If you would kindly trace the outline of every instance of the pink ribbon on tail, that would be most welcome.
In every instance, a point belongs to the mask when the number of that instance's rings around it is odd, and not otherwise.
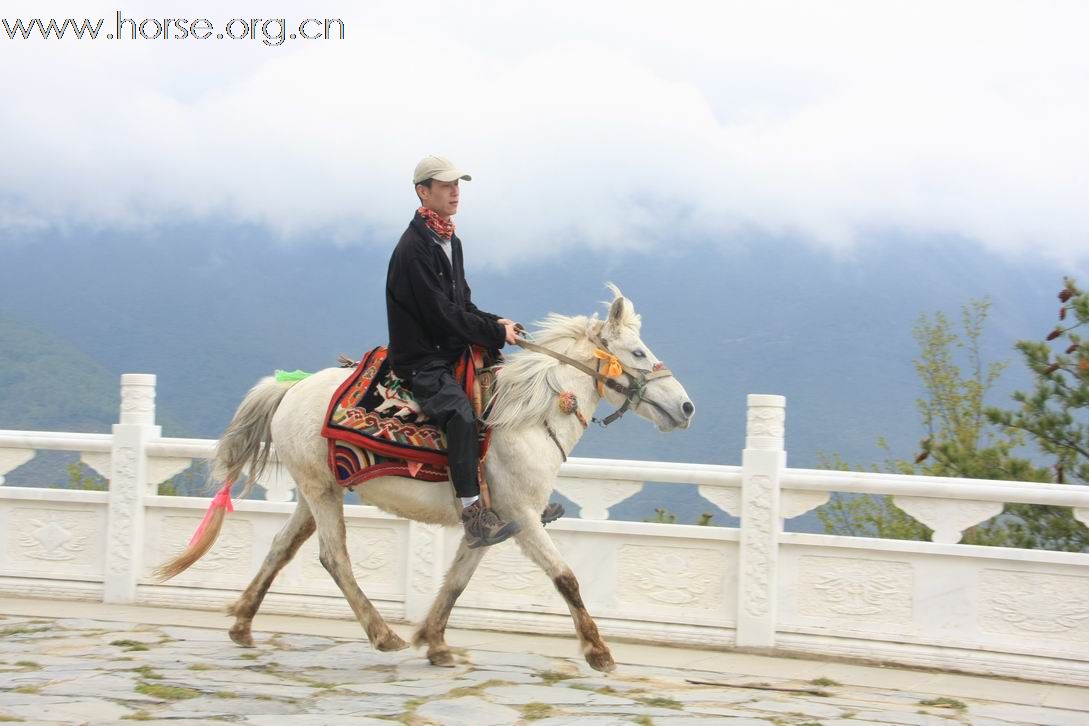
[[[192,546],[201,536],[207,527],[211,519],[216,508],[225,508],[227,512],[234,512],[233,505],[231,498],[231,488],[234,481],[227,481],[214,497],[207,511],[193,536],[189,541],[187,546]]]

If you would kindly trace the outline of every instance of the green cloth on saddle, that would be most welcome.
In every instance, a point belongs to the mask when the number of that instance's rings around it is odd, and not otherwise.
[[[291,371],[291,372],[277,369],[275,372],[275,381],[277,382],[300,381],[314,374],[300,370]]]

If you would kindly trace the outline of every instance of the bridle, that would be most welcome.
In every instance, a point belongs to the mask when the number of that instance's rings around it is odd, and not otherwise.
[[[591,417],[591,421],[605,427],[622,417],[628,410],[642,402],[650,404],[672,420],[673,416],[654,401],[645,397],[645,391],[649,383],[655,380],[672,377],[672,373],[664,363],[658,363],[650,370],[633,368],[621,362],[609,349],[607,341],[592,333],[589,340],[599,347],[595,354],[598,360],[596,369],[592,369],[584,364],[569,357],[521,337],[516,339],[516,344],[525,349],[544,354],[571,366],[592,377],[598,385],[599,394],[604,395],[605,386],[624,396],[624,402],[617,410],[602,419]],[[627,385],[621,383],[614,377],[622,373],[627,375],[629,381]],[[603,360],[607,365],[605,374],[600,370]],[[522,329],[518,331],[525,337],[526,332]]]

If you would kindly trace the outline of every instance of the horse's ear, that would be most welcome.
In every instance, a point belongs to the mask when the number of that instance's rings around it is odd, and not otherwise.
[[[608,318],[608,323],[614,327],[618,327],[622,325],[626,316],[625,311],[625,305],[630,305],[623,296],[617,296],[613,301],[610,306]]]

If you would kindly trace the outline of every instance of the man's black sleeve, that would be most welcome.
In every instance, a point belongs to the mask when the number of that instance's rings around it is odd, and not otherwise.
[[[492,349],[502,348],[506,339],[506,328],[494,320],[471,313],[467,310],[460,309],[444,294],[436,271],[417,258],[407,260],[405,265],[413,295],[421,312],[428,318],[428,323],[438,332]]]

